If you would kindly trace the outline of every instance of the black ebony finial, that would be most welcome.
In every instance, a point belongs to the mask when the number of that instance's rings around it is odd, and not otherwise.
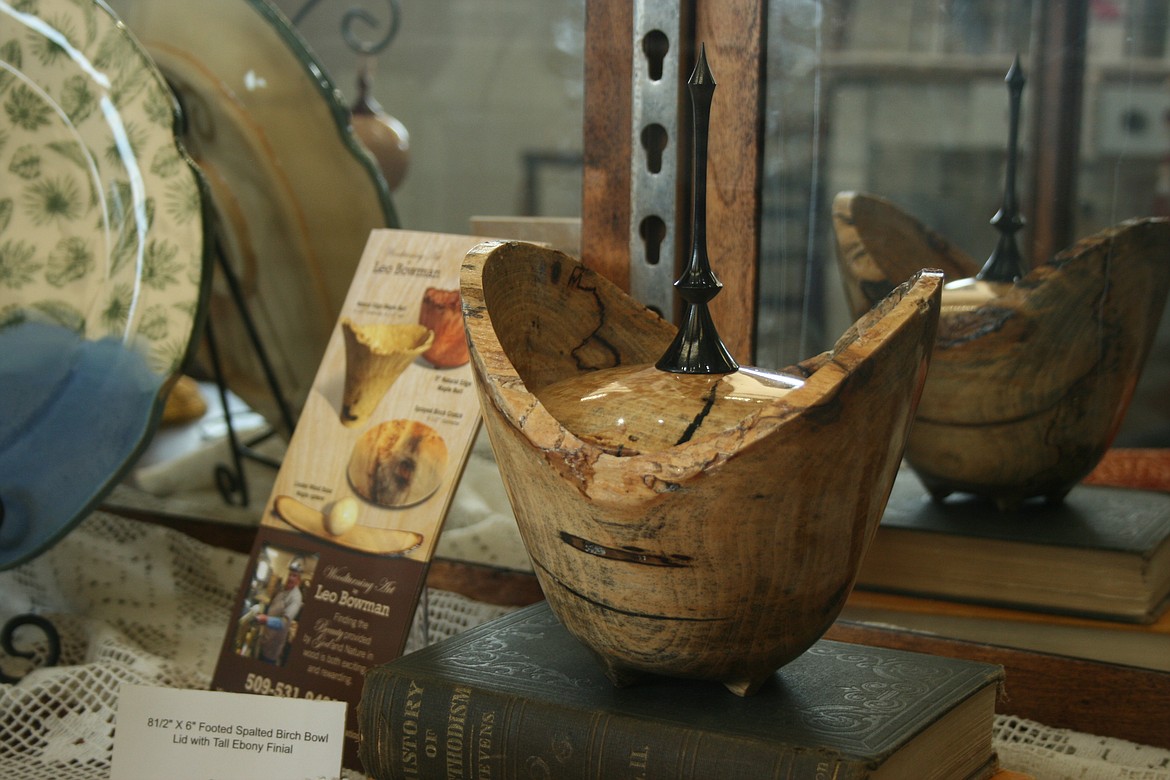
[[[720,339],[707,305],[719,292],[722,286],[710,267],[706,244],[706,180],[708,131],[712,98],[716,85],[705,55],[705,46],[701,45],[697,64],[688,82],[694,117],[694,152],[692,246],[689,263],[674,285],[685,302],[686,307],[683,324],[673,342],[656,364],[657,369],[674,373],[711,374],[732,373],[740,368]]]
[[[1016,193],[1016,171],[1018,150],[1019,117],[1022,90],[1026,81],[1017,55],[1005,78],[1010,97],[1009,138],[1004,194],[1001,208],[990,222],[1000,233],[996,248],[976,277],[981,280],[999,282],[1012,282],[1023,276],[1023,261],[1016,242],[1015,234],[1025,225],[1020,213]]]

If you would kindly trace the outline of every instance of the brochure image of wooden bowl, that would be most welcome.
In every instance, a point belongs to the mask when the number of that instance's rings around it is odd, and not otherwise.
[[[448,448],[441,435],[428,425],[414,420],[394,419],[379,424],[364,433],[355,443],[347,469],[349,481],[356,494],[369,503],[386,508],[399,508],[416,504],[430,497],[441,485],[448,462]]]
[[[354,522],[346,527],[339,527],[337,515],[340,507],[344,513],[347,502],[353,501],[352,497],[343,498],[331,504],[326,511],[314,508],[290,496],[280,494],[273,501],[273,514],[297,530],[314,536],[341,547],[379,555],[397,555],[406,553],[418,547],[423,541],[423,535],[412,531],[371,527],[360,523],[360,518],[354,518]]]

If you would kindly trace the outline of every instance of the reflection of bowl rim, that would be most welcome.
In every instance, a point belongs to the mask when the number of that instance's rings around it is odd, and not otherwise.
[[[693,430],[707,427],[717,417],[743,420],[743,411],[755,411],[776,401],[804,384],[805,379],[794,371],[774,371],[742,366],[730,373],[698,374],[664,371],[652,363],[624,364],[575,375],[545,386],[534,394],[549,413],[579,438],[619,457],[628,458],[643,452],[661,452],[665,447],[647,447],[646,442],[669,439],[677,440]],[[662,400],[652,409],[642,409],[634,416],[617,402],[636,392],[652,393]],[[583,424],[598,418],[597,410],[605,409],[604,421],[585,425],[565,422],[567,417],[580,412]],[[711,432],[731,429],[726,424],[722,429],[710,428]],[[677,417],[662,408],[678,411]]]
[[[366,429],[354,442],[346,468],[346,480],[355,497],[371,507],[387,510],[399,510],[409,508],[422,503],[429,499],[442,487],[450,459],[450,452],[445,439],[436,429],[424,422],[411,418],[398,417],[384,420]],[[358,448],[367,437],[376,439],[378,430],[397,423],[403,423],[424,428],[424,436],[432,437],[443,446],[443,461],[440,467],[436,469],[436,483],[419,497],[403,503],[389,504],[380,503],[364,495],[353,482],[351,474],[351,466],[357,454]]]

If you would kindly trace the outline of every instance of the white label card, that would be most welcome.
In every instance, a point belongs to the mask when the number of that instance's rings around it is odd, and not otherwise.
[[[292,699],[248,694],[163,688],[125,684],[120,689],[114,744],[111,780],[136,780],[163,775],[171,780],[254,780],[261,777],[294,780],[340,779],[346,704],[340,701]]]

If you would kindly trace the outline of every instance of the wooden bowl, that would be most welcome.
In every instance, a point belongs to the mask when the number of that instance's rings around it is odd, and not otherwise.
[[[906,458],[936,499],[958,491],[988,497],[1006,511],[1035,496],[1057,501],[1092,470],[1107,449],[1120,426],[1158,326],[1170,285],[1170,221],[1152,218],[1127,221],[1076,243],[1016,282],[990,286],[980,294],[955,282],[973,277],[980,268],[976,262],[887,200],[859,193],[841,193],[832,206],[839,262],[850,306],[856,313],[923,266],[942,269],[947,277],[931,369],[906,450]]]
[[[601,659],[611,680],[621,685],[644,673],[718,680],[740,695],[752,692],[778,668],[811,646],[832,623],[851,589],[866,547],[884,509],[924,378],[937,319],[942,274],[925,272],[898,289],[850,328],[831,351],[799,364],[806,383],[733,425],[701,433],[681,444],[625,455],[612,454],[565,429],[536,396],[551,384],[584,372],[656,361],[673,338],[675,328],[566,254],[529,244],[489,241],[468,253],[461,278],[465,325],[485,423],[522,536],[547,599],[566,627]]]

